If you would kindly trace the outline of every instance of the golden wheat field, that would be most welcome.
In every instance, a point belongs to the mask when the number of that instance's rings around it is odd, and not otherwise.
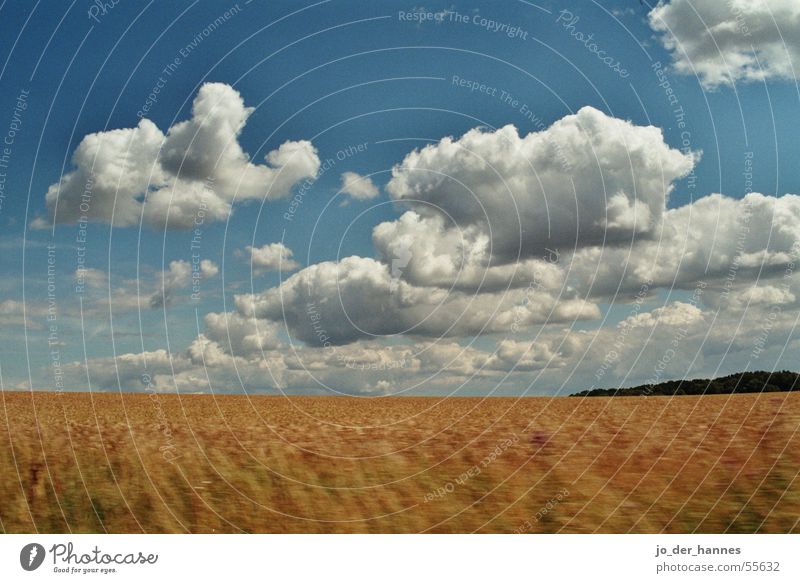
[[[575,398],[342,398],[5,392],[0,417],[0,517],[4,532],[358,532],[381,533],[438,532],[676,532],[797,532],[800,513],[800,394],[780,393],[735,396]]]

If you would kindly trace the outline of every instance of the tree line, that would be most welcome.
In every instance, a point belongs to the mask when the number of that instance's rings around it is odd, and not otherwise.
[[[611,388],[586,390],[570,395],[575,397],[616,396],[659,396],[694,395],[773,392],[782,392],[800,390],[800,373],[788,371],[771,372],[763,371],[737,373],[713,379],[699,379],[666,381],[659,383],[641,385],[629,388]]]

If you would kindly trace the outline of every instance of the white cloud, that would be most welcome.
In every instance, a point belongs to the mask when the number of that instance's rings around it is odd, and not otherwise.
[[[280,242],[276,242],[258,247],[247,246],[244,251],[249,255],[250,263],[255,273],[259,273],[267,271],[276,271],[287,272],[295,270],[299,268],[300,264],[292,258],[294,254],[292,250]]]
[[[87,315],[96,316],[106,315],[111,311],[118,313],[137,310],[143,307],[155,309],[171,306],[188,297],[187,293],[181,296],[181,291],[214,277],[219,273],[219,267],[214,261],[203,259],[198,261],[176,260],[170,262],[166,270],[150,275],[146,278],[142,275],[139,279],[124,279],[111,281],[110,275],[101,269],[91,268],[79,270],[74,273],[74,278],[77,285],[82,285],[87,295],[84,308]]]
[[[763,302],[733,310],[724,318],[689,301],[671,301],[655,307],[630,307],[630,314],[617,324],[587,331],[545,326],[532,338],[500,336],[493,346],[479,348],[451,340],[387,343],[382,340],[359,340],[344,346],[289,345],[279,342],[276,323],[248,318],[234,312],[207,315],[205,330],[186,350],[171,354],[163,350],[127,354],[90,359],[87,365],[95,387],[116,388],[118,369],[123,387],[141,387],[143,371],[147,371],[156,390],[208,391],[265,390],[339,392],[350,393],[459,392],[467,387],[484,392],[508,387],[517,392],[532,387],[533,392],[554,392],[568,380],[567,391],[616,386],[622,379],[627,385],[732,372],[749,362],[752,368],[770,368],[781,364],[781,351],[797,349],[792,318],[783,318],[777,309],[786,298],[769,291]],[[83,360],[64,366],[77,388],[86,381]]]
[[[469,291],[501,291],[508,288],[529,287],[533,282],[549,290],[559,290],[564,283],[563,270],[553,263],[547,250],[541,258],[523,259],[517,262],[500,264],[491,257],[492,244],[488,235],[476,227],[469,227],[463,230],[447,228],[445,220],[440,216],[423,217],[414,211],[408,211],[396,220],[378,224],[373,231],[373,242],[381,258],[392,267],[392,277],[401,278],[417,286],[431,286]]]
[[[298,346],[264,345],[253,353],[247,348],[234,355],[224,347],[228,340],[214,340],[204,332],[186,350],[170,354],[163,349],[139,353],[127,353],[112,357],[100,357],[88,360],[88,369],[95,388],[117,388],[117,378],[115,369],[119,370],[121,386],[128,388],[144,388],[142,376],[145,372],[149,375],[152,388],[159,391],[235,391],[240,387],[259,390],[314,391],[354,393],[397,393],[416,386],[455,386],[471,377],[497,376],[498,371],[487,367],[491,354],[452,342],[424,343],[388,346],[373,342],[359,342],[333,350]],[[65,373],[76,387],[84,386],[86,371],[83,361],[65,364]],[[235,328],[239,326],[230,315],[218,314],[210,327],[215,329],[225,318]]]
[[[684,302],[677,301],[667,305],[648,312],[639,313],[628,317],[619,325],[622,327],[629,327],[634,328],[641,327],[652,328],[658,325],[663,325],[675,327],[681,326],[686,327],[703,320],[704,316],[702,310],[695,305]]]
[[[511,124],[492,132],[474,128],[459,139],[447,138],[408,155],[392,170],[392,178],[386,188],[393,199],[405,203],[425,219],[438,216],[444,220],[447,230],[461,228],[467,238],[476,239],[479,232],[491,243],[490,254],[504,263],[539,255],[547,248],[566,250],[588,246],[630,243],[631,239],[650,237],[657,231],[673,181],[688,174],[697,159],[697,154],[685,154],[666,145],[660,128],[643,127],[611,117],[591,107],[584,107],[576,114],[566,116],[545,130],[521,136]],[[430,228],[441,229],[441,223]]]
[[[161,392],[174,391],[175,379],[183,372],[193,368],[191,362],[182,355],[174,355],[163,349],[138,353],[126,353],[111,357],[96,357],[88,360],[88,371],[93,388],[110,389],[118,388],[143,390],[149,388]],[[79,388],[86,386],[87,364],[82,361],[74,361],[63,364],[63,371],[70,387]],[[197,382],[196,386],[201,387],[206,383],[202,383],[200,370],[194,376]]]
[[[341,185],[340,192],[355,200],[361,201],[376,198],[379,194],[379,190],[370,177],[364,177],[354,172],[347,171],[341,175]]]
[[[175,293],[190,286],[193,281],[198,282],[216,276],[219,271],[218,266],[213,261],[205,259],[194,264],[184,260],[171,261],[168,270],[159,273],[160,286],[150,297],[149,304],[151,308],[159,308],[172,305]]]
[[[244,316],[236,312],[221,313],[207,313],[204,319],[206,327],[204,336],[219,345],[224,352],[230,355],[250,357],[260,355],[262,351],[274,349],[280,345],[278,334],[279,327],[273,322]]]
[[[448,391],[467,386],[490,390],[498,383],[525,389],[536,379],[551,391],[566,379],[577,389],[730,371],[750,361],[765,369],[779,362],[781,349],[797,347],[793,323],[800,296],[800,279],[794,274],[800,254],[800,195],[774,197],[752,193],[739,200],[714,193],[672,210],[666,204],[674,181],[691,170],[696,158],[667,147],[659,129],[638,127],[586,107],[544,131],[521,137],[511,125],[494,132],[474,130],[457,140],[450,138],[408,155],[395,169],[387,190],[396,201],[411,208],[395,220],[378,224],[372,232],[377,258],[351,257],[310,265],[261,293],[236,295],[234,311],[206,314],[204,331],[184,350],[171,355],[163,351],[119,356],[123,383],[139,383],[145,355],[157,388],[198,390],[244,388],[392,393],[410,389]],[[114,305],[138,306],[140,292],[152,307],[177,301],[196,273],[205,278],[218,274],[214,262],[174,261],[151,282],[126,281],[111,294]],[[244,248],[256,270],[299,268],[290,249],[279,243]],[[185,151],[187,175],[199,174],[204,161],[182,134],[191,131],[178,124],[174,152]],[[113,363],[109,358],[90,361],[99,382],[116,386]],[[88,288],[108,292],[108,277],[92,269],[83,275]],[[601,304],[614,304],[607,314],[620,323],[592,329],[588,321],[601,318]],[[229,112],[212,121],[237,134],[236,117]],[[181,164],[169,153],[162,167],[172,173]],[[15,316],[20,306],[0,304],[0,315]],[[217,158],[230,155],[213,144],[207,147]],[[690,301],[687,291],[700,286],[702,293]],[[480,335],[480,348],[467,344]],[[245,164],[236,155],[227,164]],[[635,304],[631,296],[643,292]]]
[[[800,62],[800,4],[795,0],[672,0],[660,3],[649,14],[650,25],[660,36],[662,44],[671,53],[676,70],[686,75],[696,75],[707,89],[740,81],[756,81],[776,79],[795,80]]]
[[[479,266],[487,259],[479,254],[463,263],[464,287],[452,289],[452,250],[458,247],[434,230],[430,240],[443,248],[429,248],[417,214],[410,212],[376,230],[375,237],[383,250],[406,238],[421,239],[421,247],[408,247],[424,259],[417,266],[411,258],[402,269],[393,270],[391,261],[352,257],[310,266],[260,294],[235,296],[236,312],[207,314],[204,331],[187,350],[172,357],[175,376],[156,375],[159,386],[188,388],[235,387],[299,390],[394,393],[407,389],[448,391],[465,385],[491,391],[499,383],[521,390],[535,379],[555,391],[567,376],[573,390],[646,382],[735,371],[748,361],[766,369],[780,363],[781,351],[794,342],[793,317],[800,295],[800,279],[794,274],[800,249],[800,196],[773,197],[751,193],[742,200],[712,195],[664,213],[658,238],[634,241],[633,247],[584,248],[551,261],[536,260],[486,269],[497,285],[488,289],[475,283]],[[618,286],[626,292],[614,300],[620,310],[644,282],[650,282],[641,303],[630,303],[619,324],[593,329],[561,328],[552,324],[600,317],[599,307],[580,298],[589,292],[600,301],[611,301]],[[657,301],[656,289],[688,289],[703,283],[697,298]],[[168,288],[186,281],[183,266],[176,264],[161,276]],[[505,267],[528,271],[537,285],[523,289]],[[449,338],[485,337],[480,350]],[[304,341],[290,346],[280,340],[284,326],[291,337]],[[414,342],[395,337],[387,343],[386,336],[402,334]],[[133,354],[122,360],[127,365],[138,362]],[[90,278],[103,284],[101,272]],[[424,270],[429,261],[436,268]]]
[[[346,344],[361,339],[398,335],[409,335],[427,337],[462,336],[493,332],[508,332],[515,326],[524,327],[547,322],[561,322],[600,317],[597,306],[566,293],[558,297],[546,291],[538,291],[533,302],[524,290],[518,289],[505,292],[471,294],[434,287],[418,287],[393,277],[387,264],[369,258],[347,257],[338,262],[324,262],[307,267],[277,286],[255,295],[240,295],[235,297],[237,311],[245,316],[284,322],[295,337],[314,346]]]
[[[491,369],[505,372],[513,369],[520,372],[562,368],[566,363],[565,352],[571,353],[574,348],[573,344],[566,344],[562,350],[557,350],[554,344],[546,341],[521,341],[509,339],[504,339],[498,345],[497,350],[488,363]]]
[[[635,290],[648,280],[651,288],[689,288],[702,279],[709,284],[748,285],[757,279],[768,279],[784,275],[782,271],[800,255],[800,196],[788,194],[778,198],[752,192],[740,200],[716,194],[703,197],[690,204],[666,211],[662,229],[657,239],[638,242],[629,248],[593,248],[581,250],[566,260],[570,285],[596,296],[609,296],[619,287],[623,290]]]
[[[0,302],[0,327],[5,328],[26,326],[32,330],[40,330],[45,329],[44,320],[48,313],[47,306],[37,303],[29,302],[25,303],[15,300],[7,299]]]
[[[46,195],[48,210],[58,223],[71,223],[85,215],[89,220],[127,226],[138,224],[141,220],[155,227],[190,228],[201,217],[204,223],[222,220],[231,212],[234,201],[285,197],[300,180],[315,177],[320,165],[316,150],[309,141],[288,141],[265,156],[266,164],[253,164],[237,141],[253,109],[245,106],[241,95],[230,86],[219,83],[205,83],[193,102],[192,117],[171,127],[165,135],[150,120],[142,119],[136,128],[112,130],[86,135],[76,149],[72,160],[76,169],[63,175],[60,181],[50,186]]]

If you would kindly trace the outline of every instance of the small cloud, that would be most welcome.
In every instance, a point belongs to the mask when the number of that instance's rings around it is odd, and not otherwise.
[[[184,260],[178,260],[170,262],[168,270],[161,272],[160,277],[161,285],[150,297],[149,304],[151,308],[156,309],[170,306],[174,301],[176,292],[200,281],[208,279],[217,275],[219,271],[218,265],[210,260],[202,260],[198,265]]]
[[[7,299],[0,302],[0,328],[5,329],[13,327],[21,327],[26,326],[31,330],[44,330],[43,319],[49,314],[45,305],[29,302],[24,303],[16,300]]]
[[[295,270],[299,268],[300,264],[292,259],[293,255],[293,251],[289,248],[281,243],[272,243],[259,247],[246,246],[245,251],[249,256],[251,265],[255,273],[258,274],[270,271],[279,271],[286,272]],[[238,255],[244,255],[240,251]]]
[[[624,8],[615,8],[611,10],[612,15],[618,18],[622,18],[630,16],[635,16],[637,12],[631,7]]]
[[[29,227],[32,230],[43,230],[48,229],[52,227],[52,223],[42,217],[37,217],[30,222]]]
[[[340,192],[355,200],[361,201],[376,198],[379,194],[379,190],[369,177],[364,177],[354,172],[346,172],[341,175],[341,187]],[[343,204],[348,203],[346,198]]]

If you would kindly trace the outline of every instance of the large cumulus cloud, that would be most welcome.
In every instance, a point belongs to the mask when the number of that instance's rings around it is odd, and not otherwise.
[[[529,300],[524,289],[475,294],[429,286],[423,287],[413,285],[392,275],[390,266],[375,259],[353,256],[334,262],[324,262],[307,267],[277,286],[258,294],[245,294],[236,296],[237,311],[244,316],[284,323],[295,337],[313,346],[346,344],[362,339],[400,335],[429,337],[466,336],[492,332],[508,332],[514,327],[524,327],[547,322],[562,322],[600,317],[597,306],[566,293],[557,296],[547,292],[538,293],[535,302]]]
[[[688,175],[698,156],[671,148],[664,142],[661,130],[652,126],[643,127],[611,117],[591,107],[584,107],[576,114],[566,116],[545,130],[521,136],[511,124],[492,132],[477,127],[458,139],[448,137],[435,144],[409,154],[394,169],[386,189],[394,200],[404,203],[423,217],[440,217],[447,221],[446,229],[462,229],[471,237],[486,236],[491,246],[487,251],[501,263],[542,254],[548,248],[573,249],[592,245],[625,243],[637,238],[652,236],[659,224],[675,180]]]
[[[86,135],[75,150],[72,160],[75,168],[49,187],[46,196],[48,210],[57,223],[70,223],[85,217],[90,221],[107,222],[119,226],[136,225],[142,220],[156,227],[189,228],[200,215],[205,221],[222,220],[230,213],[234,201],[285,197],[297,182],[315,176],[320,165],[316,150],[309,141],[289,141],[265,155],[266,164],[252,163],[237,140],[253,109],[245,106],[239,93],[230,86],[220,83],[207,83],[202,86],[194,100],[191,119],[173,125],[165,134],[151,121],[143,118],[135,128],[119,129]]]
[[[527,286],[537,281],[551,290],[558,290],[564,282],[563,271],[555,263],[557,256],[554,250],[546,250],[541,257],[525,258],[515,262],[501,263],[493,260],[491,253],[494,233],[489,234],[474,226],[463,229],[449,228],[446,220],[439,216],[423,216],[414,211],[408,211],[395,221],[388,221],[377,225],[373,231],[373,242],[380,257],[389,265],[393,277],[400,278],[417,286],[429,286],[451,288],[468,292],[487,292]]]
[[[783,277],[786,268],[796,261],[800,252],[800,196],[789,194],[777,198],[751,192],[741,200],[716,194],[703,197],[690,204],[666,211],[662,230],[656,240],[640,242],[630,248],[607,248],[597,247],[581,250],[568,259],[569,282],[589,295],[609,297],[617,290],[636,290],[646,281],[651,288],[691,288],[700,280],[711,286],[724,289],[753,285],[757,281]]]

